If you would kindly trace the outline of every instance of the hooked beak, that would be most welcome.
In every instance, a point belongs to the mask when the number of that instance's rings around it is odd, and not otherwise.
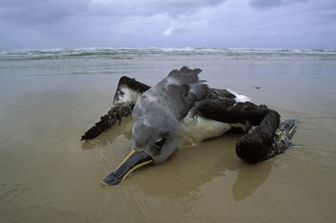
[[[118,166],[116,170],[103,179],[102,183],[106,185],[116,185],[118,184],[127,177],[130,173],[139,168],[153,162],[153,160],[146,152],[142,151],[140,151],[132,150],[127,156],[122,163]]]

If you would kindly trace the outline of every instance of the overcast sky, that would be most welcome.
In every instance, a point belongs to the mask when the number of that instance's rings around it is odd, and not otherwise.
[[[117,47],[221,47],[264,48],[336,48],[336,0],[194,0],[69,0],[0,0],[0,49],[39,48]]]

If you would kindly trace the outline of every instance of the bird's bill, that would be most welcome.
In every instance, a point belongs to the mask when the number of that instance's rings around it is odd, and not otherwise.
[[[132,150],[127,156],[122,163],[118,166],[116,170],[103,179],[102,183],[106,185],[114,185],[118,184],[127,177],[130,173],[139,168],[153,162],[152,158],[145,152],[144,151],[140,151]]]

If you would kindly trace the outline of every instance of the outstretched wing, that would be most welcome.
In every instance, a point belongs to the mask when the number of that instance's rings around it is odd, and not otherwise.
[[[116,123],[121,121],[122,117],[126,117],[131,114],[137,99],[143,92],[147,91],[151,87],[143,83],[137,81],[133,78],[134,79],[124,76],[120,78],[116,92],[113,101],[113,105],[111,109],[105,115],[101,116],[100,120],[92,127],[87,131],[84,134],[81,138],[81,140],[86,140],[95,138],[103,132],[112,127]]]

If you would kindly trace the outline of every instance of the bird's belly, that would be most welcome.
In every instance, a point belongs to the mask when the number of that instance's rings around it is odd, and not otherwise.
[[[184,143],[188,142],[197,143],[206,139],[207,139],[219,136],[223,134],[227,131],[231,129],[231,125],[227,123],[220,122],[213,120],[201,117],[202,116],[196,116],[192,117],[192,116],[188,114],[181,122],[180,128],[181,132],[181,139]]]

